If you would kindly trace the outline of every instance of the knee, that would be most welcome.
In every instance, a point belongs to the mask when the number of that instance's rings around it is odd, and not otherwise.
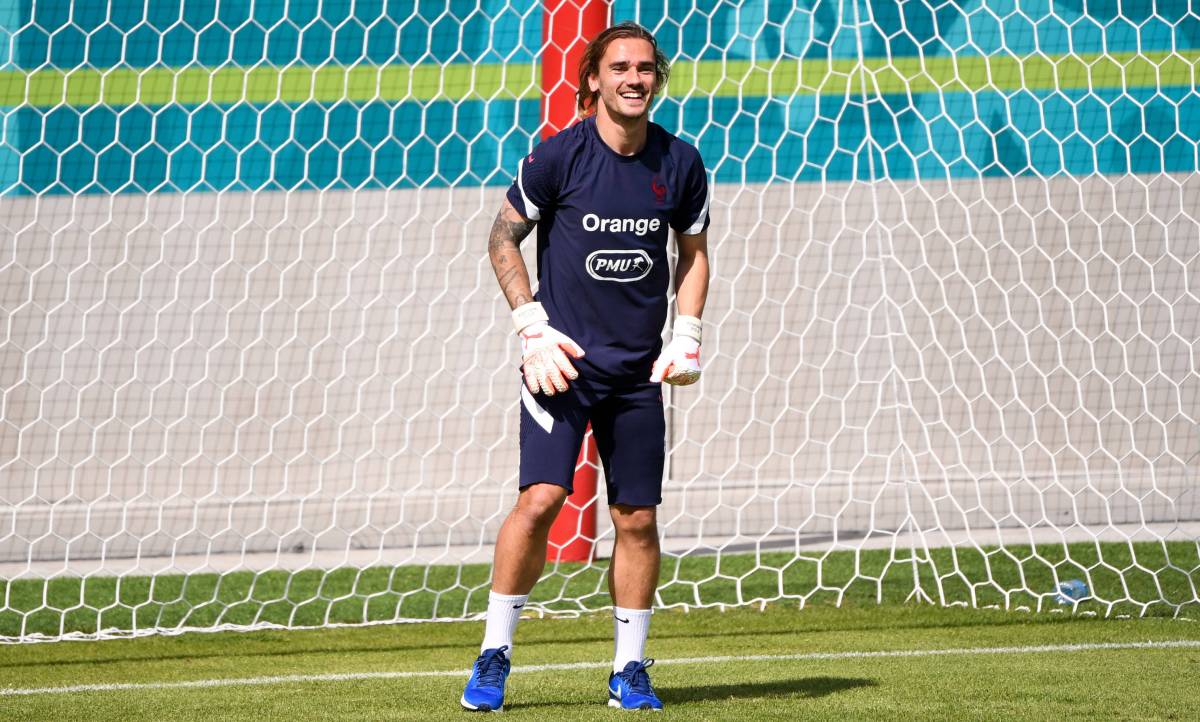
[[[657,543],[656,507],[633,507],[622,505],[614,505],[611,509],[613,522],[618,534],[637,541],[645,545]]]
[[[527,487],[520,492],[514,514],[532,528],[549,528],[557,516],[568,494],[565,488],[547,483],[538,483]]]

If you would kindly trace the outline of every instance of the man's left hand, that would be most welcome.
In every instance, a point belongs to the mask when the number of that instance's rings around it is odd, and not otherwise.
[[[655,383],[662,382],[678,386],[691,385],[699,379],[701,373],[699,359],[701,322],[698,318],[690,316],[679,316],[673,325],[673,337],[654,364],[650,380]]]

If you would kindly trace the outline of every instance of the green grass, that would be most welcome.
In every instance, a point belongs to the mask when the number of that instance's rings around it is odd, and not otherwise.
[[[414,65],[386,65],[188,68],[81,68],[0,71],[0,106],[52,107],[65,103],[74,107],[222,103],[419,101],[448,100],[536,99],[540,93],[540,66],[526,63],[498,64],[429,63]],[[1000,54],[856,59],[783,58],[768,60],[677,61],[666,93],[673,97],[708,96],[716,97],[883,94],[1075,89],[1186,86],[1193,82],[1200,56],[1194,49],[1169,52],[1106,53],[1016,56]]]
[[[941,605],[1044,609],[1055,607],[1055,580],[1084,579],[1094,595],[1075,610],[1103,615],[1174,616],[1200,604],[1200,558],[1196,542],[1043,545],[994,548],[955,547],[922,551],[882,549],[801,554],[777,552],[665,558],[660,583],[660,607],[693,604],[739,605],[781,599],[817,604],[929,601]],[[486,565],[373,567],[364,569],[246,572],[118,578],[104,577],[0,581],[0,636],[165,628],[267,623],[291,626],[457,617],[485,610],[490,567]],[[590,565],[561,564],[551,568],[535,590],[531,601],[551,611],[591,612],[608,606],[605,561]]]
[[[763,612],[751,609],[657,612],[646,652],[660,661],[651,671],[667,710],[655,719],[901,720],[978,719],[1012,720],[1079,719],[1179,720],[1200,718],[1200,700],[1194,682],[1200,672],[1200,647],[1039,652],[1020,649],[1037,646],[1192,640],[1200,643],[1200,624],[1180,618],[1115,619],[908,604],[861,605],[849,600],[842,607],[771,605]],[[285,675],[447,671],[448,676],[391,679],[317,680],[207,688],[113,690],[0,697],[0,716],[7,720],[144,720],[247,719],[388,720],[471,719],[456,703],[483,629],[479,622],[294,631],[202,634],[95,642],[0,646],[0,688],[21,689],[90,684],[154,683]],[[504,720],[616,720],[625,716],[604,706],[605,665],[611,654],[611,621],[605,613],[574,619],[528,619],[519,625]],[[671,663],[675,660],[732,655],[762,655],[998,648],[1010,651],[959,655]],[[593,667],[560,671],[526,671],[522,665],[594,662]]]

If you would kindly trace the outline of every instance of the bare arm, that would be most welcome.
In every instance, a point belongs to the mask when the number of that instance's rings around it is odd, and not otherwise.
[[[679,260],[676,270],[675,286],[678,315],[701,317],[706,301],[709,282],[709,269],[707,243],[707,230],[694,235],[677,234],[677,245],[679,253]]]
[[[549,327],[547,315],[541,305],[534,303],[527,267],[518,246],[537,224],[520,214],[506,198],[493,224],[488,243],[489,256],[501,288],[513,311],[513,317],[522,345],[522,370],[527,388],[533,393],[543,393],[549,396],[568,390],[568,382],[577,379],[579,375],[569,358],[582,358],[585,352],[570,338]]]
[[[528,270],[520,251],[519,246],[536,225],[536,221],[531,221],[522,216],[505,198],[493,224],[489,237],[488,250],[491,262],[499,284],[511,308],[516,308],[533,300]]]
[[[662,382],[678,386],[685,386],[694,383],[700,378],[699,349],[701,338],[701,324],[699,320],[704,308],[708,292],[709,270],[707,247],[707,231],[692,235],[677,233],[676,239],[679,256],[675,279],[676,303],[678,314],[672,326],[672,338],[653,365],[649,381],[657,383]]]

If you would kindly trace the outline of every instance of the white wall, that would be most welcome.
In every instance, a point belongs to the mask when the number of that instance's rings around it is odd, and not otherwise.
[[[388,547],[398,561],[416,550],[487,547],[515,494],[518,361],[504,306],[485,254],[486,236],[503,188],[450,190],[8,198],[0,200],[0,385],[0,561],[51,560],[230,552]],[[715,272],[707,311],[703,384],[671,392],[670,469],[662,520],[676,547],[759,538],[770,532],[799,536],[1054,525],[1166,524],[1199,519],[1200,403],[1200,178],[964,179],[954,183],[718,186],[710,234]]]

